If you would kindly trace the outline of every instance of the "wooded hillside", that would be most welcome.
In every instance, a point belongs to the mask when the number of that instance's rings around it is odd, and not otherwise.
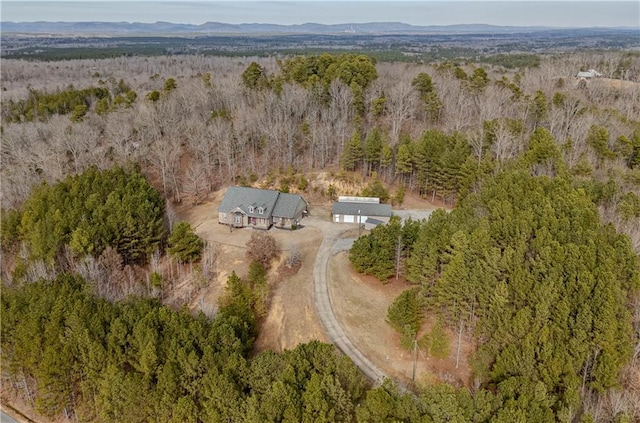
[[[640,136],[638,132],[640,58],[632,53],[574,54],[541,57],[539,66],[515,69],[497,66],[446,62],[429,65],[405,63],[377,63],[365,56],[327,54],[286,59],[237,59],[184,56],[50,62],[3,61],[2,77],[3,155],[3,208],[17,207],[40,181],[56,181],[94,165],[104,168],[135,161],[157,184],[165,198],[196,200],[223,183],[250,183],[270,174],[272,181],[291,169],[295,172],[312,169],[341,168],[380,178],[384,183],[405,183],[407,189],[453,204],[461,193],[476,189],[478,177],[494,173],[525,150],[535,128],[546,127],[572,172],[597,184],[592,189],[605,218],[630,234],[638,249],[637,229],[622,221],[615,208],[623,201],[626,214],[634,217],[637,189]],[[574,77],[580,69],[598,68],[606,77],[626,76],[624,81],[601,79],[580,83]]]
[[[640,54],[609,52],[541,56],[528,67],[508,69],[497,64],[455,63],[378,63],[365,55],[316,55],[274,59],[181,56],[50,62],[2,60],[2,357],[7,381],[46,417],[72,416],[82,421],[453,421],[466,422],[631,421],[640,417],[640,262]],[[167,308],[157,290],[165,283],[157,271],[165,252],[181,266],[193,263],[197,275],[207,274],[210,254],[188,224],[176,224],[171,205],[180,202],[196,203],[221,185],[250,184],[307,192],[327,201],[339,193],[334,186],[310,186],[304,174],[322,170],[368,183],[364,193],[401,204],[405,190],[453,207],[452,213],[436,212],[428,222],[391,222],[355,242],[351,257],[355,268],[385,280],[398,274],[415,284],[389,310],[389,322],[401,333],[404,346],[412,345],[426,315],[439,320],[427,342],[434,357],[446,351],[443,330],[454,331],[474,343],[472,390],[441,385],[421,387],[415,396],[388,382],[372,390],[352,363],[325,344],[312,343],[281,354],[250,355],[264,294],[264,272],[254,267],[247,281],[231,274],[226,294],[210,317]],[[573,77],[580,69],[598,69],[606,77],[580,82]]]

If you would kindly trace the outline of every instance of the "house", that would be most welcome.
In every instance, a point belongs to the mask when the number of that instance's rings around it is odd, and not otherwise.
[[[581,79],[591,79],[596,77],[600,77],[603,75],[602,74],[593,69],[589,69],[591,70],[579,72],[576,76],[576,78]]]
[[[272,222],[276,227],[285,228],[293,228],[299,225],[300,220],[308,214],[308,203],[300,195],[285,193],[279,193],[272,216]]]
[[[391,205],[385,204],[379,204],[379,198],[376,203],[373,198],[365,197],[351,197],[342,199],[332,205],[332,221],[335,223],[357,223],[364,224],[370,228],[382,223],[387,223],[392,215]]]
[[[229,187],[218,209],[218,223],[238,227],[251,227],[261,229],[269,229],[272,225],[283,228],[295,228],[307,213],[308,203],[299,195],[284,193],[277,191],[235,186]]]

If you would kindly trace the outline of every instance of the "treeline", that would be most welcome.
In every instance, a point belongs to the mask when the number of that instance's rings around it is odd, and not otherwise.
[[[535,128],[545,127],[553,136],[569,166],[602,183],[612,180],[620,188],[620,197],[637,189],[631,169],[637,169],[638,151],[636,86],[631,82],[611,88],[601,81],[591,81],[587,87],[578,88],[573,76],[581,68],[598,68],[608,75],[618,74],[629,80],[640,74],[637,55],[543,57],[540,66],[510,71],[498,65],[445,61],[429,65],[380,63],[362,54],[324,54],[300,57],[229,59],[192,56],[68,62],[57,70],[54,64],[9,61],[5,67],[3,106],[6,116],[7,104],[24,101],[24,74],[32,86],[42,86],[36,79],[45,72],[87,87],[108,88],[109,95],[62,116],[54,113],[45,120],[3,124],[3,174],[8,180],[3,194],[7,205],[20,205],[31,188],[43,179],[52,182],[97,163],[104,167],[138,161],[146,173],[161,181],[163,195],[176,201],[187,199],[196,203],[218,186],[242,179],[272,180],[275,189],[291,168],[297,176],[329,168],[361,173],[365,177],[376,176],[383,182],[452,204],[468,189],[473,189],[474,173],[492,172],[522,152]],[[311,182],[306,190],[320,189]]]
[[[342,165],[345,170],[361,172],[368,176],[385,180],[391,180],[395,177],[403,188],[406,184],[408,189],[432,200],[438,199],[452,204],[462,190],[467,191],[479,176],[477,162],[471,155],[471,150],[466,140],[458,134],[449,136],[437,130],[426,131],[419,139],[415,140],[403,135],[396,146],[392,147],[387,137],[377,128],[373,128],[364,139],[357,133],[346,144],[342,157]]]
[[[392,216],[388,223],[384,225],[379,225],[373,229],[370,234],[362,236],[355,241],[349,253],[350,262],[358,272],[372,275],[384,282],[394,275],[398,275],[402,263],[412,249],[420,227],[420,222],[409,219],[403,224],[398,216]]]
[[[256,332],[255,311],[246,300],[251,294],[252,277],[261,273],[256,270],[246,281],[232,275],[216,317],[211,320],[200,314],[194,316],[187,308],[176,311],[153,300],[132,297],[124,301],[113,303],[94,297],[91,286],[78,277],[66,274],[52,280],[4,287],[1,301],[4,383],[21,394],[40,414],[52,419],[62,417],[80,421],[255,422],[313,421],[318,422],[368,422],[393,421],[438,423],[443,421],[509,423],[514,421],[545,422],[556,420],[546,407],[552,403],[540,382],[535,382],[535,392],[526,391],[514,399],[509,389],[478,389],[474,393],[445,384],[423,386],[417,394],[405,392],[388,379],[378,388],[370,388],[364,377],[348,358],[338,353],[333,346],[312,341],[280,354],[266,351],[251,357],[250,351]],[[622,414],[617,421],[625,421]]]
[[[2,288],[2,342],[4,378],[40,413],[50,418],[64,416],[82,421],[153,421],[176,422],[222,421],[253,422],[276,421],[352,421],[356,406],[363,397],[366,387],[365,378],[347,358],[338,354],[332,346],[315,342],[281,354],[267,352],[248,358],[256,332],[254,312],[238,293],[248,281],[230,278],[230,286],[215,318],[210,320],[201,314],[194,316],[186,309],[175,311],[154,300],[132,298],[121,302],[111,303],[93,296],[89,285],[77,276],[63,275],[53,280]]]
[[[51,47],[26,48],[15,52],[7,52],[5,57],[36,61],[63,61],[67,60],[100,59],[130,57],[153,56],[159,56],[167,54],[167,48],[165,47],[150,44],[142,45],[135,45],[129,46],[125,45],[112,47],[66,47],[62,48],[58,47],[51,48]]]
[[[477,60],[483,63],[502,66],[509,69],[519,69],[531,67],[537,67],[541,64],[540,56],[535,54],[517,54],[500,54],[483,57],[476,57]]]
[[[92,166],[81,174],[69,177],[53,185],[44,183],[34,189],[21,208],[1,210],[2,225],[0,232],[3,262],[2,275],[3,283],[29,283],[43,278],[50,279],[61,273],[70,272],[81,274],[94,288],[97,295],[112,300],[125,298],[131,295],[161,297],[182,274],[191,273],[195,289],[205,286],[215,270],[215,250],[204,242],[187,222],[176,222],[175,216],[166,210],[165,201],[136,166],[121,168],[116,166],[103,172]]]
[[[633,333],[631,316],[628,308],[640,290],[640,263],[627,238],[616,233],[612,226],[601,226],[594,206],[586,196],[573,188],[565,180],[531,176],[518,172],[498,176],[496,180],[487,184],[479,195],[470,197],[449,215],[440,213],[430,219],[416,241],[408,266],[410,280],[420,285],[429,310],[443,317],[449,326],[471,332],[479,345],[470,359],[475,374],[487,387],[494,386],[506,397],[514,400],[521,412],[537,421],[558,419],[580,408],[580,397],[593,390],[602,393],[618,384],[619,371],[630,361],[632,349],[639,340]],[[533,395],[544,395],[545,401],[541,403]]]
[[[484,179],[479,190],[464,197],[452,212],[437,211],[416,227],[410,220],[403,228],[397,219],[356,241],[349,256],[354,268],[385,280],[405,262],[406,279],[418,286],[402,294],[389,309],[389,322],[401,333],[405,347],[411,347],[426,315],[443,323],[454,332],[469,338],[476,346],[469,360],[475,377],[482,388],[497,393],[502,400],[500,415],[510,416],[511,421],[549,421],[593,418],[597,411],[590,401],[594,394],[602,395],[619,385],[622,371],[634,372],[631,361],[640,344],[634,325],[640,326],[630,309],[640,293],[640,260],[627,237],[616,232],[613,226],[602,224],[591,196],[583,187],[584,181],[572,177],[549,133],[540,129],[535,132],[528,149],[502,172]],[[617,410],[616,421],[630,421],[638,417],[637,410],[629,405]],[[403,233],[415,233],[413,242],[403,241]]]
[[[34,119],[45,120],[55,114],[65,115],[74,112],[73,119],[80,119],[88,109],[96,100],[100,100],[108,97],[109,93],[106,88],[98,87],[92,87],[78,90],[71,86],[68,89],[54,93],[39,92],[35,90],[31,90],[27,99],[15,102],[10,99],[4,108],[3,117],[9,122],[33,121]]]

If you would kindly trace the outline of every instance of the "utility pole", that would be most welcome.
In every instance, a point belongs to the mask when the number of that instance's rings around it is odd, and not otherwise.
[[[418,339],[414,338],[413,343],[413,349],[412,353],[413,357],[413,366],[412,377],[412,381],[415,382],[415,378],[417,365],[417,351],[418,347],[417,344],[417,340]]]

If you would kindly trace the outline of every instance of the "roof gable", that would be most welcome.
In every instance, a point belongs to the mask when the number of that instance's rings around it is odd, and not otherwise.
[[[240,209],[246,214],[251,217],[268,217],[272,214],[279,195],[278,191],[258,189],[254,188],[233,186],[235,187],[229,187],[218,209],[219,212],[226,213],[230,212],[236,208]],[[261,208],[263,213],[258,213]]]
[[[281,193],[277,191],[245,187],[232,186],[228,188],[220,205],[218,211],[222,213],[228,213],[238,209],[249,217],[267,217],[274,216],[288,218],[292,218],[307,207],[307,202],[299,195],[295,194]]]
[[[306,208],[307,203],[300,195],[294,194],[284,193],[280,193],[273,213],[274,216],[288,218],[292,218],[298,214],[298,213]]]

